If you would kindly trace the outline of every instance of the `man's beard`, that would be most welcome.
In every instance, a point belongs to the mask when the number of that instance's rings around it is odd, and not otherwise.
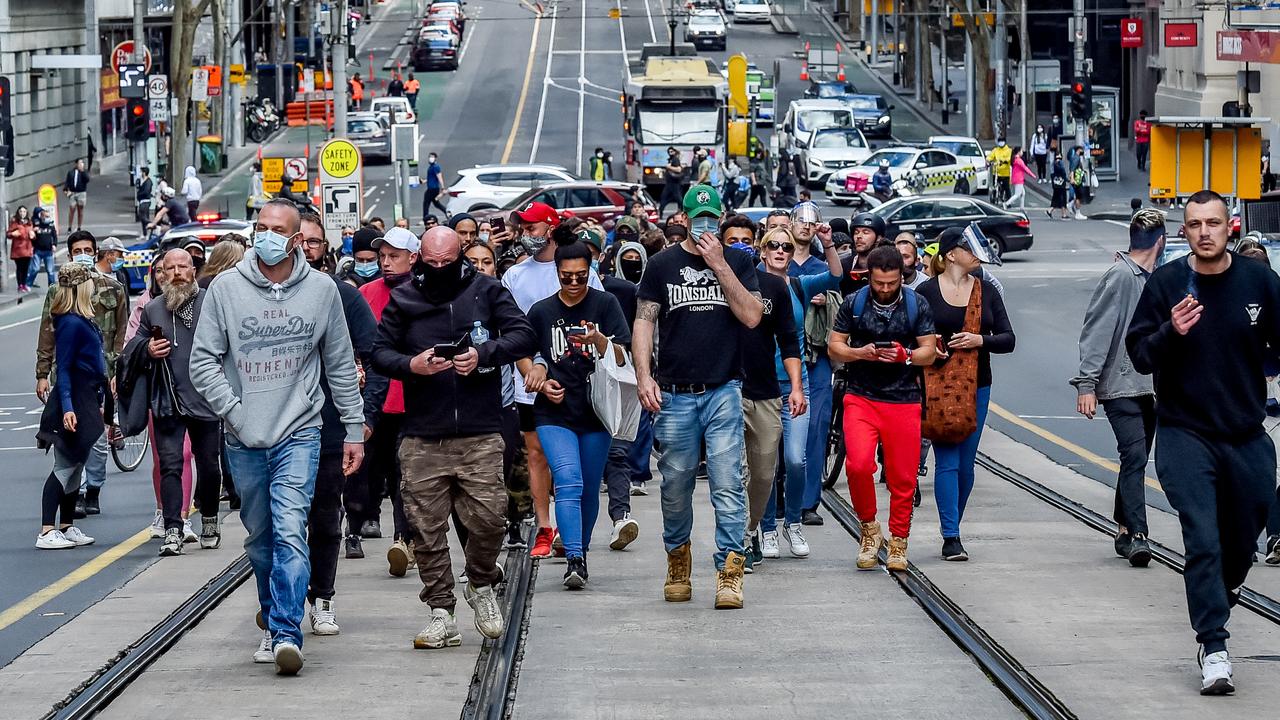
[[[162,286],[166,309],[174,313],[193,298],[198,292],[199,286],[194,283],[188,282],[174,283],[165,281]]]

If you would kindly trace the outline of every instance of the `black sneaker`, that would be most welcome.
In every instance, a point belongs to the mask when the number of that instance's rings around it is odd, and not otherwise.
[[[524,524],[520,522],[513,522],[508,524],[506,540],[504,546],[509,549],[522,549],[527,547],[527,543],[523,534]]]
[[[85,496],[83,494],[79,495],[74,508],[74,519],[85,519],[87,516],[87,508]]]
[[[96,515],[100,514],[100,488],[88,488],[83,496],[85,513],[88,515]]]
[[[360,535],[365,539],[381,538],[380,523],[376,520],[366,520],[361,526],[360,531]]]
[[[922,496],[920,488],[918,484],[917,485],[914,492],[913,505],[915,507],[920,507],[922,502]]]
[[[1135,534],[1130,541],[1128,548],[1128,553],[1127,558],[1131,566],[1137,568],[1144,568],[1148,566],[1152,556],[1149,544],[1145,537],[1140,534]]]
[[[1280,535],[1273,535],[1268,538],[1266,546],[1267,548],[1267,555],[1264,562],[1269,565],[1280,565]]]
[[[963,546],[959,537],[944,538],[942,550],[942,560],[947,561],[957,562],[960,561],[967,561],[969,557]]]
[[[1114,546],[1116,554],[1122,558],[1128,558],[1130,554],[1130,546],[1132,542],[1132,538],[1128,532],[1122,532],[1117,535],[1114,540]]]
[[[345,557],[348,559],[361,559],[366,557],[362,547],[362,540],[359,534],[348,534],[345,540]]]
[[[568,559],[567,564],[567,569],[564,576],[563,583],[565,587],[572,590],[581,589],[587,585],[588,576],[585,559],[581,557],[573,557]]]
[[[928,474],[928,469],[927,465],[923,463],[918,466],[917,475],[919,477],[926,477]]]
[[[823,517],[814,509],[802,510],[801,524],[808,526],[821,526],[825,523]]]

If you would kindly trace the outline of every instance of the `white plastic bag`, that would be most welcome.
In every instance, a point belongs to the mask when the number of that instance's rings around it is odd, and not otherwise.
[[[624,364],[616,364],[615,350],[611,343],[604,355],[595,361],[595,369],[590,378],[591,401],[596,414],[614,439],[630,442],[636,438],[642,408],[639,401],[636,376],[629,354],[624,353]]]

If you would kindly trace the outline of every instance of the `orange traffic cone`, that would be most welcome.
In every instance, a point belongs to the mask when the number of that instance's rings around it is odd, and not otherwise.
[[[799,79],[802,81],[809,81],[809,76],[807,62],[803,62],[802,65]]]

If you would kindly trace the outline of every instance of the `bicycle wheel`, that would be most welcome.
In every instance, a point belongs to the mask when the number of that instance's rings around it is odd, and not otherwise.
[[[829,429],[825,446],[823,472],[823,489],[832,489],[838,481],[844,469],[846,452],[843,437],[843,405],[844,385],[840,381],[833,385],[833,406],[832,421]]]
[[[113,462],[121,472],[129,472],[135,470],[141,463],[149,447],[149,436],[145,430],[137,434],[110,443]]]

